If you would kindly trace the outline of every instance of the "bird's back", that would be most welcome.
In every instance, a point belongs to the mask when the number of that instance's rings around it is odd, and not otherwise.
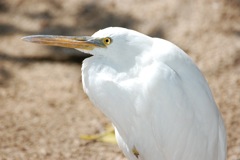
[[[161,107],[155,107],[153,122],[153,126],[159,125],[155,132],[157,138],[156,139],[160,144],[159,148],[165,146],[171,160],[174,159],[192,159],[199,160],[203,159],[208,160],[226,160],[226,136],[224,124],[206,80],[195,64],[192,61],[182,50],[170,42],[160,39],[155,39],[155,44],[153,48],[154,52],[159,50],[161,54],[158,54],[154,57],[157,62],[161,62],[161,71],[156,71],[161,82],[157,85],[159,93],[155,94],[160,95],[156,100],[155,105]],[[153,90],[157,90],[155,87]],[[166,75],[166,70],[168,71]]]

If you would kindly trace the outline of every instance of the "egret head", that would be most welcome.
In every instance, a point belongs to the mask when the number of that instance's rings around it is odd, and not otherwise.
[[[113,56],[117,56],[115,57],[121,56],[125,56],[123,55],[130,56],[136,54],[138,54],[148,48],[150,48],[152,43],[151,38],[145,35],[135,31],[123,28],[117,27],[109,27],[98,31],[91,36],[95,39],[101,39],[105,46],[104,48],[98,47],[89,52],[94,55]]]
[[[74,48],[83,52],[91,54],[95,56],[101,56],[114,57],[118,58],[122,56],[133,57],[137,54],[139,54],[143,51],[151,47],[152,42],[150,37],[135,31],[123,28],[117,27],[110,27],[98,31],[91,36],[64,36],[42,35],[37,35],[24,37],[23,40],[35,43],[45,44],[47,45],[64,47],[69,48]]]

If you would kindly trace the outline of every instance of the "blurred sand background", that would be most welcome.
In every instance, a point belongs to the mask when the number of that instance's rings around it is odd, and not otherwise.
[[[22,36],[34,34],[89,35],[102,28],[110,26],[119,26],[134,29],[149,35],[166,39],[178,45],[190,55],[202,71],[209,83],[217,103],[224,118],[228,134],[228,160],[240,160],[240,0],[232,0],[135,0],[131,1],[125,0],[67,0],[0,0],[0,160],[88,160],[92,159],[101,160],[116,160],[125,159],[117,145],[98,142],[90,142],[79,139],[80,134],[90,134],[102,132],[109,121],[95,108],[91,104],[82,90],[81,77],[81,61],[88,56],[73,49],[50,47],[27,43],[20,40]]]

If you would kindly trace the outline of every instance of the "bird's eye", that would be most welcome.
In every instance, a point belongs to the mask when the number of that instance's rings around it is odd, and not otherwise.
[[[108,38],[104,38],[103,41],[103,42],[106,46],[111,44],[112,41],[111,38],[107,37]]]

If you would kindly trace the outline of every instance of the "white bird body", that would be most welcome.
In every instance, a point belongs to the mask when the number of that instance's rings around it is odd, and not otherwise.
[[[97,54],[83,61],[82,72],[84,89],[92,102],[112,121],[115,128],[117,139],[120,147],[128,158],[132,160],[138,159],[147,160],[224,160],[226,147],[225,140],[225,131],[223,122],[206,81],[199,70],[189,57],[179,48],[170,42],[156,38],[146,38],[144,34],[132,33],[137,34],[136,41],[145,37],[149,42],[137,43],[140,52],[132,53],[127,51],[128,45],[119,45],[122,52],[105,54],[114,54],[112,56]],[[117,31],[112,27],[112,34],[110,29],[99,31],[99,33],[105,35],[95,35],[100,37],[109,36],[114,33],[126,36],[125,29]],[[124,39],[130,45],[135,43],[135,39]],[[139,156],[134,155],[132,151],[134,148],[139,152]],[[117,60],[115,54],[120,54]],[[149,45],[142,45],[144,43]]]
[[[78,50],[92,54],[93,56],[84,60],[82,67],[82,77],[84,90],[94,105],[100,109],[112,122],[115,127],[116,138],[120,147],[129,160],[226,160],[226,136],[224,124],[207,83],[200,71],[186,53],[172,43],[162,39],[149,37],[135,31],[117,27],[112,27],[98,31],[78,48],[74,47]],[[96,45],[102,46],[100,39],[105,41],[104,37],[108,37],[105,47],[96,47],[92,49],[92,42]],[[40,41],[35,37],[26,38],[26,40],[39,43]],[[49,44],[48,37],[45,44]],[[63,46],[63,44],[55,44],[53,45]]]

